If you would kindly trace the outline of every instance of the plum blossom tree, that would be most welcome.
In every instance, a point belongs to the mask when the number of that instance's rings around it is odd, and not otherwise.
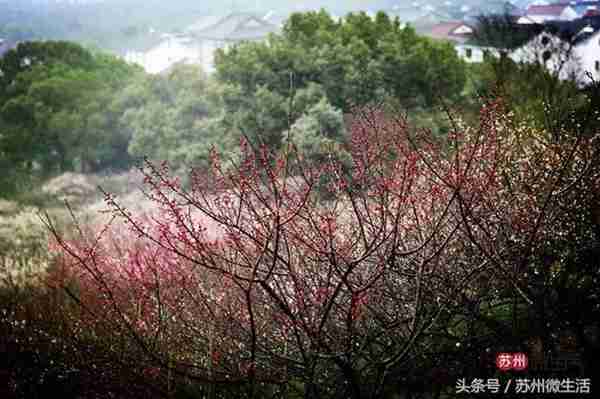
[[[426,131],[413,133],[403,116],[394,116],[375,108],[357,109],[348,150],[352,157],[351,169],[344,166],[336,153],[330,153],[324,162],[313,163],[288,140],[279,154],[241,140],[241,161],[232,169],[213,151],[210,171],[191,170],[189,188],[170,176],[168,165],[146,162],[140,170],[145,175],[146,194],[156,207],[151,214],[134,214],[107,192],[106,199],[112,217],[101,226],[81,227],[75,239],[54,234],[54,247],[62,257],[60,272],[55,274],[51,283],[61,287],[74,278],[79,289],[68,291],[83,309],[78,322],[91,332],[116,339],[108,348],[121,362],[134,362],[159,375],[199,382],[217,398],[218,387],[241,386],[245,397],[296,391],[305,398],[384,398],[386,386],[397,380],[398,369],[415,355],[417,346],[432,334],[447,313],[463,305],[481,286],[474,283],[486,279],[489,288],[507,286],[531,303],[534,299],[522,274],[541,244],[570,228],[551,226],[564,215],[565,202],[558,202],[590,177],[595,153],[587,138],[579,137],[559,147],[544,142],[543,135],[514,123],[497,100],[482,107],[479,127],[468,127],[457,119],[447,141],[440,141]],[[327,195],[323,195],[321,181],[327,181]]]

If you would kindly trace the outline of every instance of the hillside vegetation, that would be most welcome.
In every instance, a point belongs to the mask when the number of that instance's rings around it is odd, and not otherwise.
[[[324,11],[293,14],[281,33],[264,43],[242,43],[217,53],[215,75],[208,76],[196,66],[177,65],[162,75],[151,75],[112,56],[65,41],[24,42],[0,59],[0,169],[0,233],[0,398],[234,398],[389,399],[422,397],[453,398],[460,379],[496,381],[503,386],[515,378],[557,378],[555,369],[499,371],[495,363],[495,352],[526,353],[549,361],[570,350],[578,363],[558,378],[600,379],[600,305],[598,258],[600,251],[599,85],[581,89],[546,72],[542,65],[518,65],[503,57],[468,66],[459,59],[451,44],[425,39],[382,12],[371,18],[363,13],[350,14],[342,25]]]

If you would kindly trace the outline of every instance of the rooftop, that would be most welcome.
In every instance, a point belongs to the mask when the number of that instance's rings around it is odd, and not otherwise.
[[[451,21],[437,24],[431,27],[429,31],[424,33],[428,36],[436,39],[449,40],[462,43],[466,42],[471,36],[473,32],[473,28],[461,21]]]
[[[548,15],[559,16],[564,10],[569,5],[559,4],[552,5],[532,5],[527,8],[526,15],[535,16]]]
[[[262,18],[256,15],[247,13],[233,13],[205,26],[201,26],[196,24],[187,29],[189,33],[197,38],[202,39],[225,41],[256,40],[265,38],[270,33],[276,33],[279,29],[279,27],[266,21]]]

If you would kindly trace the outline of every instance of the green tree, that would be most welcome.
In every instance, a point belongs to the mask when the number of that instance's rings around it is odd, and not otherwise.
[[[584,124],[591,121],[592,115],[587,115],[592,106],[591,100],[598,97],[585,94],[574,81],[561,79],[547,70],[545,66],[537,63],[516,63],[507,57],[495,58],[489,57],[482,65],[472,66],[472,81],[473,89],[481,97],[499,96],[516,115],[518,119],[545,131],[557,139],[565,132],[580,132]]]
[[[244,96],[253,96],[259,86],[275,92],[285,98],[290,98],[296,90],[306,87],[311,81],[322,86],[330,103],[344,112],[350,112],[353,106],[373,103],[388,97],[399,98],[406,108],[431,107],[439,97],[454,99],[460,96],[466,79],[465,64],[460,60],[450,44],[434,42],[426,38],[417,36],[410,26],[402,27],[397,19],[392,21],[385,13],[378,13],[373,19],[364,13],[351,13],[346,16],[343,23],[336,22],[325,10],[315,12],[299,13],[291,15],[280,36],[271,36],[266,43],[243,43],[226,50],[219,50],[216,57],[217,76],[222,81],[240,86]]]
[[[239,143],[229,131],[227,126],[223,121],[229,118],[224,111],[223,101],[227,94],[227,89],[216,82],[208,80],[198,67],[187,65],[177,65],[168,75],[145,76],[133,82],[122,91],[116,101],[124,110],[120,121],[132,137],[127,150],[134,157],[147,157],[154,160],[166,160],[176,167],[193,166],[206,163],[212,146],[226,152],[233,149]]]
[[[0,155],[24,174],[36,174],[42,176],[70,170],[95,171],[109,167],[122,167],[128,163],[127,147],[128,137],[123,135],[120,126],[118,105],[113,103],[114,93],[120,89],[127,80],[140,73],[140,69],[128,65],[114,57],[104,54],[94,54],[80,46],[69,42],[25,42],[6,54],[0,61],[0,124],[3,128],[0,138]]]
[[[289,130],[284,133],[284,139],[289,139],[298,147],[299,151],[317,162],[325,162],[333,153],[336,157],[345,157],[349,159],[349,154],[343,150],[341,144],[346,142],[346,132],[342,113],[327,102],[326,98],[322,98],[319,102],[308,109],[307,112],[298,118]]]

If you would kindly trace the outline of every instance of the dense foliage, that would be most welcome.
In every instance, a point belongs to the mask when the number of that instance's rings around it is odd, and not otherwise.
[[[0,127],[0,160],[11,165],[12,176],[2,175],[2,182],[9,187],[17,180],[14,176],[49,176],[53,174],[78,169],[88,173],[111,167],[116,168],[129,165],[128,145],[130,140],[119,121],[122,112],[115,100],[114,92],[140,71],[111,56],[92,53],[75,44],[67,42],[25,42],[7,53],[0,60]]]
[[[238,84],[241,88],[243,97],[253,97],[258,87],[284,98],[290,98],[296,90],[304,88],[311,84],[317,84],[322,87],[332,105],[348,113],[353,106],[378,102],[390,97],[396,100],[405,108],[430,107],[440,98],[451,100],[459,98],[466,80],[464,62],[459,59],[451,43],[434,41],[418,36],[410,26],[402,27],[398,19],[392,20],[383,12],[378,13],[374,19],[363,13],[348,14],[343,20],[335,21],[325,10],[317,12],[297,13],[292,15],[286,23],[281,36],[274,36],[264,43],[245,43],[217,53],[216,67],[219,78],[223,81]]]

